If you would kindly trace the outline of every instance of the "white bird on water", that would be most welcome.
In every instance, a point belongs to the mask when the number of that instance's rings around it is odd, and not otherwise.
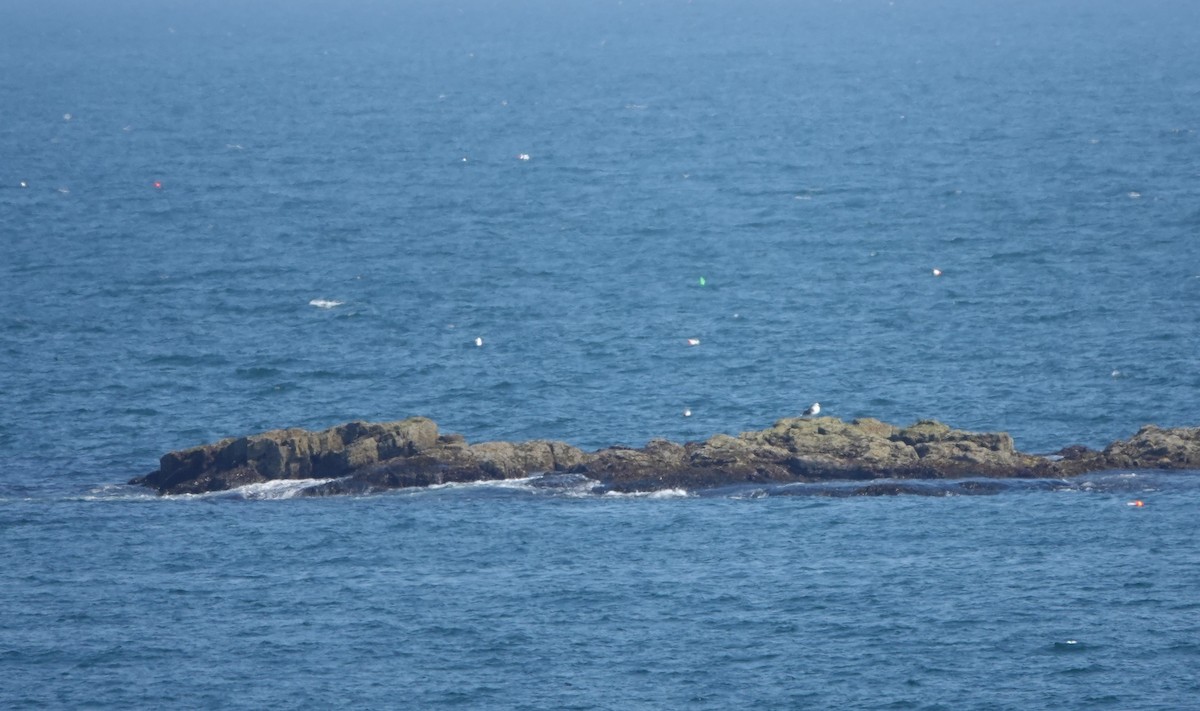
[[[804,411],[803,416],[805,417],[814,416],[818,415],[821,409],[819,402],[814,402],[811,406]]]

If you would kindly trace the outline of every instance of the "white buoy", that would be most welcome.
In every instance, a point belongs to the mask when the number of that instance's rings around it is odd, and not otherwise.
[[[483,343],[483,339],[481,337],[477,337],[475,340],[475,345],[478,347],[482,347]]]
[[[821,410],[820,404],[818,402],[814,402],[811,406],[804,411],[803,416],[807,417],[812,416],[818,415]]]

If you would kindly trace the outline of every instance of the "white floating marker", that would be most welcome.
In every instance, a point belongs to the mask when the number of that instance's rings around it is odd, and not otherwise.
[[[683,412],[683,416],[685,417],[689,417],[693,414],[692,413],[690,409],[685,408]]]
[[[22,188],[27,188],[27,182],[23,180],[19,182],[19,186]]]
[[[932,275],[936,277],[938,277],[942,276],[943,272],[939,268],[936,268],[932,269]]]
[[[477,347],[482,347],[483,343],[483,339],[481,337],[477,337],[474,342]]]

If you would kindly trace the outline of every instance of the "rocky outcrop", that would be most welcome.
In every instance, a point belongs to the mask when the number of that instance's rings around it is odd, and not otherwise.
[[[933,421],[923,421],[903,429],[870,418],[845,422],[833,417],[782,419],[769,429],[743,433],[737,436],[717,435],[703,442],[670,447],[652,442],[646,449],[625,451],[615,463],[609,449],[571,470],[598,480],[604,488],[622,491],[640,491],[667,488],[691,488],[748,482],[773,483],[892,478],[956,478],[972,476],[1011,477],[1057,476],[1048,459],[1016,452],[1010,435],[1002,433],[970,433]]]
[[[156,489],[161,493],[199,493],[222,490],[259,482],[281,479],[306,479],[339,477],[383,461],[412,457],[436,445],[439,439],[437,425],[431,419],[417,417],[390,423],[353,422],[319,432],[296,429],[276,430],[246,437],[232,438],[215,443],[166,454],[161,458],[159,470],[133,481]]]
[[[441,435],[432,420],[416,417],[389,423],[354,422],[318,432],[295,429],[277,430],[165,454],[157,471],[131,481],[166,494],[211,492],[275,479],[324,479],[303,492],[314,496],[486,480],[521,478],[536,474],[567,473],[593,480],[598,491],[643,491],[709,488],[738,484],[890,479],[941,479],[983,477],[1058,478],[1099,470],[1129,468],[1200,469],[1200,428],[1163,429],[1149,424],[1128,440],[1113,442],[1101,452],[1076,445],[1046,457],[1018,452],[1007,433],[972,433],[926,419],[903,429],[871,418],[847,422],[831,417],[782,419],[767,429],[734,435],[719,434],[701,442],[678,443],[654,439],[642,448],[612,447],[588,453],[562,442],[548,441],[468,443],[460,434]],[[870,485],[896,488],[895,483]]]
[[[1129,440],[1114,442],[1105,448],[1100,458],[1108,468],[1200,469],[1200,428],[1178,428],[1166,429],[1151,425],[1145,425]]]
[[[534,473],[562,472],[583,462],[586,456],[581,450],[561,442],[538,440],[520,443],[492,442],[468,445],[462,435],[447,435],[439,438],[436,444],[413,455],[396,457],[370,465],[343,477],[310,488],[304,492],[310,495],[361,493],[391,489],[477,481],[522,478]]]

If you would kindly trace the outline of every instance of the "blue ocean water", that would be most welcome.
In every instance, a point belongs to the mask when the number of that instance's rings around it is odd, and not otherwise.
[[[832,417],[873,416],[900,424],[931,416],[966,429],[1009,431],[1026,452],[1108,443],[1146,424],[1195,425],[1200,373],[1200,8],[1185,2],[714,1],[439,2],[50,2],[4,9],[0,30],[0,554],[5,615],[0,620],[0,707],[821,708],[1195,708],[1198,485],[1187,474],[1113,473],[1048,487],[1015,485],[995,496],[835,498],[802,488],[612,498],[521,482],[320,501],[284,500],[294,489],[270,486],[204,498],[159,499],[121,485],[169,450],[266,429],[425,415],[472,440],[554,438],[587,448],[759,429],[818,400]]]

